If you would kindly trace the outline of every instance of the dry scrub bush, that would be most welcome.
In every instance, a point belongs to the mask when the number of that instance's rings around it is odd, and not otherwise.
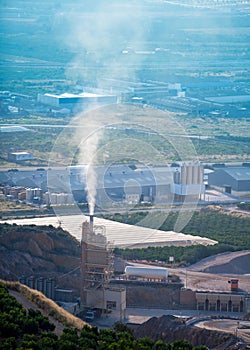
[[[82,320],[76,317],[59,306],[52,300],[47,298],[44,294],[36,290],[29,288],[29,287],[18,282],[12,282],[8,281],[0,280],[0,282],[6,285],[10,289],[16,291],[20,293],[35,304],[45,312],[48,316],[52,316],[54,319],[61,323],[66,327],[73,327],[81,330],[86,323]]]

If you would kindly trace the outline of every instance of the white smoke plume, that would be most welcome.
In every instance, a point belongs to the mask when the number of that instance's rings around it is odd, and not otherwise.
[[[98,146],[99,141],[102,136],[102,131],[101,127],[102,123],[98,109],[92,109],[94,110],[79,114],[76,119],[75,122],[77,126],[77,133],[76,137],[79,141],[79,156],[78,163],[84,166],[83,176],[86,187],[84,188],[87,192],[87,198],[89,209],[89,214],[92,215],[94,214],[97,180],[96,173],[94,168],[96,160],[96,153]]]
[[[64,19],[67,24],[68,33],[65,37],[67,44],[77,53],[68,68],[67,74],[70,79],[80,80],[94,83],[98,87],[99,83],[102,78],[113,78],[120,79],[121,77],[129,79],[133,79],[135,75],[135,71],[140,65],[143,58],[139,54],[135,59],[134,55],[126,54],[126,50],[130,50],[133,54],[135,50],[143,50],[147,33],[150,27],[150,21],[145,13],[145,4],[131,0],[125,3],[119,0],[109,0],[111,1],[86,2],[86,11],[80,13],[73,11],[64,15]]]
[[[94,215],[95,202],[96,192],[97,182],[97,178],[96,173],[94,167],[94,161],[95,155],[98,145],[99,139],[99,135],[94,133],[94,134],[87,138],[88,139],[84,142],[84,146],[80,148],[80,161],[81,163],[81,159],[87,162],[86,173],[86,185],[87,197],[89,208],[89,213],[90,215]]]
[[[68,78],[80,81],[87,84],[91,81],[95,88],[99,88],[99,82],[102,77],[108,79],[113,78],[119,79],[122,77],[128,79],[133,79],[136,69],[140,64],[141,57],[138,56],[136,60],[125,53],[123,55],[123,50],[129,47],[134,50],[139,43],[142,50],[144,41],[145,31],[148,25],[143,17],[143,5],[138,2],[133,0],[125,3],[123,1],[112,0],[108,1],[86,2],[86,10],[80,12],[73,10],[66,14],[62,14],[62,18],[67,24],[68,34],[65,38],[72,49],[78,52],[68,68],[67,72]],[[94,159],[100,137],[100,133],[94,133],[103,125],[97,112],[93,110],[93,113],[89,112],[78,116],[80,124],[85,124],[84,128],[80,127],[80,136],[82,141],[80,147],[79,164],[86,164],[86,188],[90,214],[94,214],[96,190],[96,176],[94,168]],[[112,90],[112,86],[108,87],[106,85],[106,89]]]

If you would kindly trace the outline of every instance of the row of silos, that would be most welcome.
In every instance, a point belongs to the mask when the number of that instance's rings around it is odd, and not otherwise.
[[[72,194],[70,193],[52,193],[46,192],[43,196],[43,200],[44,204],[48,205],[50,204],[54,205],[55,204],[59,205],[68,204],[73,204],[74,202],[74,198]]]

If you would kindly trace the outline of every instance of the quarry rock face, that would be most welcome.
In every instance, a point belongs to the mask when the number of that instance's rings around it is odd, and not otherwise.
[[[74,269],[80,268],[80,246],[78,242],[66,232],[59,228],[58,229],[48,226],[37,227],[35,226],[21,226],[4,224],[0,226],[0,278],[5,279],[17,280],[19,278],[24,276],[26,277],[33,276],[59,279],[61,275],[65,274]],[[67,288],[75,288],[76,284],[75,280],[77,276],[67,276]],[[60,281],[62,289],[65,286],[65,280]]]
[[[21,251],[26,251],[34,256],[42,256],[43,254],[43,252],[39,245],[37,241],[31,238],[25,241],[19,241],[13,244],[13,248],[16,250]]]
[[[3,235],[5,236],[0,238],[2,244],[11,249],[12,248],[19,250],[25,250],[25,251],[29,250],[29,246],[30,246],[31,252],[35,254],[35,249],[33,252],[32,247],[32,243],[33,245],[37,243],[37,248],[38,246],[41,251],[48,250],[53,250],[54,248],[54,243],[52,239],[46,234],[41,230],[41,232],[37,231],[33,226],[33,233],[29,226],[29,230],[30,231],[26,232],[25,227],[22,231],[22,225],[18,231],[15,226],[11,226],[14,228],[9,235]]]

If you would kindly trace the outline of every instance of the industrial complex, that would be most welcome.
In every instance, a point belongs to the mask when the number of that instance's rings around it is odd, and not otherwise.
[[[250,311],[250,295],[246,292],[242,292],[239,288],[237,279],[232,279],[227,282],[230,286],[228,292],[197,291],[186,288],[175,275],[170,276],[167,268],[161,267],[147,267],[127,266],[122,274],[118,275],[114,275],[112,260],[112,245],[105,236],[105,227],[94,226],[94,217],[90,215],[90,222],[84,222],[82,228],[82,239],[81,244],[82,248],[81,271],[82,275],[81,300],[84,307],[88,309],[98,308],[105,312],[112,311],[122,319],[126,317],[126,306],[131,307],[157,308],[168,309],[190,309],[204,311],[246,313]]]
[[[249,291],[243,291],[240,287],[238,279],[232,278],[225,282],[226,290],[222,291],[196,290],[188,288],[173,271],[165,267],[145,265],[125,265],[123,271],[118,272],[114,265],[113,242],[107,238],[105,225],[96,225],[94,216],[90,216],[89,220],[83,221],[81,232],[81,258],[79,284],[80,296],[77,300],[77,310],[75,305],[73,310],[90,322],[102,315],[111,316],[115,320],[127,320],[126,309],[135,308],[173,310],[192,310],[200,313],[213,312],[220,314],[244,314],[250,312],[250,296]],[[76,305],[76,298],[72,290],[61,289],[56,286],[55,279],[30,277],[20,278],[21,282],[41,291],[50,298],[63,303]]]
[[[126,202],[132,204],[136,204],[140,202],[161,203],[183,202],[184,200],[193,201],[198,201],[204,195],[205,187],[203,180],[203,166],[198,163],[189,162],[177,164],[176,166],[154,167],[144,167],[136,164],[128,165],[120,165],[100,166],[95,167],[95,171],[97,179],[96,189],[97,193],[96,198],[96,203],[101,207],[105,207],[111,203]],[[50,204],[65,204],[86,202],[86,183],[88,175],[88,167],[83,165],[79,165],[50,169],[24,170],[4,172],[0,172],[0,182],[5,185],[3,190],[8,194],[8,186],[15,187],[17,192],[22,193],[28,188],[33,189],[40,188],[41,192],[39,203]],[[32,202],[29,196],[28,203]],[[37,195],[36,198],[35,202],[37,203]],[[25,193],[22,198],[26,196]]]
[[[56,301],[76,305],[72,311],[81,315],[91,322],[101,315],[111,316],[115,320],[127,320],[126,309],[134,308],[173,310],[192,310],[201,314],[212,313],[225,315],[229,314],[240,315],[250,312],[250,298],[249,289],[242,289],[238,278],[224,278],[224,286],[211,289],[188,288],[187,279],[184,283],[175,270],[161,266],[125,263],[123,268],[115,268],[113,250],[115,246],[112,235],[108,235],[105,223],[92,216],[84,219],[79,216],[79,225],[69,224],[77,230],[81,246],[81,257],[78,287],[80,297],[77,302],[72,290],[62,289],[57,287],[54,279],[50,279],[28,276],[20,279],[21,282],[41,291],[46,295]],[[121,232],[117,225],[117,236],[126,235],[125,231]],[[136,227],[130,226],[130,231],[136,237]],[[207,283],[212,283],[209,279],[214,278],[209,275]],[[178,245],[178,242],[173,241],[168,243]],[[24,220],[19,220],[19,224],[25,224]],[[135,246],[126,245],[130,248],[134,248]],[[195,244],[202,244],[200,241]]]
[[[129,165],[119,164],[121,165],[99,166],[95,167],[96,179],[96,203],[98,207],[103,208],[121,204],[130,206],[140,203],[151,203],[155,205],[176,204],[186,202],[216,202],[220,201],[218,194],[225,195],[225,200],[234,201],[247,199],[250,195],[250,171],[248,166],[234,167],[224,167],[213,170],[205,169],[200,163],[187,162],[159,167],[147,167],[135,164]],[[86,202],[87,198],[86,184],[88,173],[88,167],[83,165],[56,168],[18,169],[0,171],[0,180],[1,188],[0,199],[25,202],[30,204],[59,206]],[[212,190],[218,191],[217,197],[208,194]]]
[[[185,246],[196,244],[213,245],[217,242],[207,238],[174,232],[165,232],[149,228],[117,223],[92,216],[88,217],[81,215],[60,216],[60,207],[86,202],[87,198],[86,182],[88,175],[88,167],[80,165],[61,168],[23,169],[0,172],[2,186],[2,199],[23,201],[35,205],[52,205],[59,210],[58,217],[50,217],[49,222],[56,227],[61,226],[81,243],[81,259],[79,284],[80,296],[80,306],[75,309],[89,321],[93,321],[97,315],[112,315],[115,319],[126,320],[126,309],[131,307],[148,308],[175,309],[180,310],[187,309],[199,312],[235,313],[242,314],[250,311],[250,298],[249,291],[241,290],[237,279],[230,277],[224,290],[199,290],[188,288],[180,278],[162,266],[124,266],[123,271],[115,271],[113,251],[114,247],[125,248],[135,248],[170,245]],[[221,193],[225,192],[229,199],[245,198],[250,195],[248,166],[234,167],[223,167],[205,173],[202,164],[193,162],[181,162],[162,167],[148,167],[137,164],[128,165],[122,164],[95,167],[96,179],[96,207],[104,210],[106,205],[118,209],[122,203],[126,208],[145,203],[163,208],[166,204],[203,203],[206,189],[214,189]],[[47,278],[27,276],[21,278],[20,281],[43,292],[51,298],[60,302],[76,302],[73,291],[56,287],[54,278]],[[8,223],[45,225],[47,221],[46,217],[33,219],[11,220]]]

